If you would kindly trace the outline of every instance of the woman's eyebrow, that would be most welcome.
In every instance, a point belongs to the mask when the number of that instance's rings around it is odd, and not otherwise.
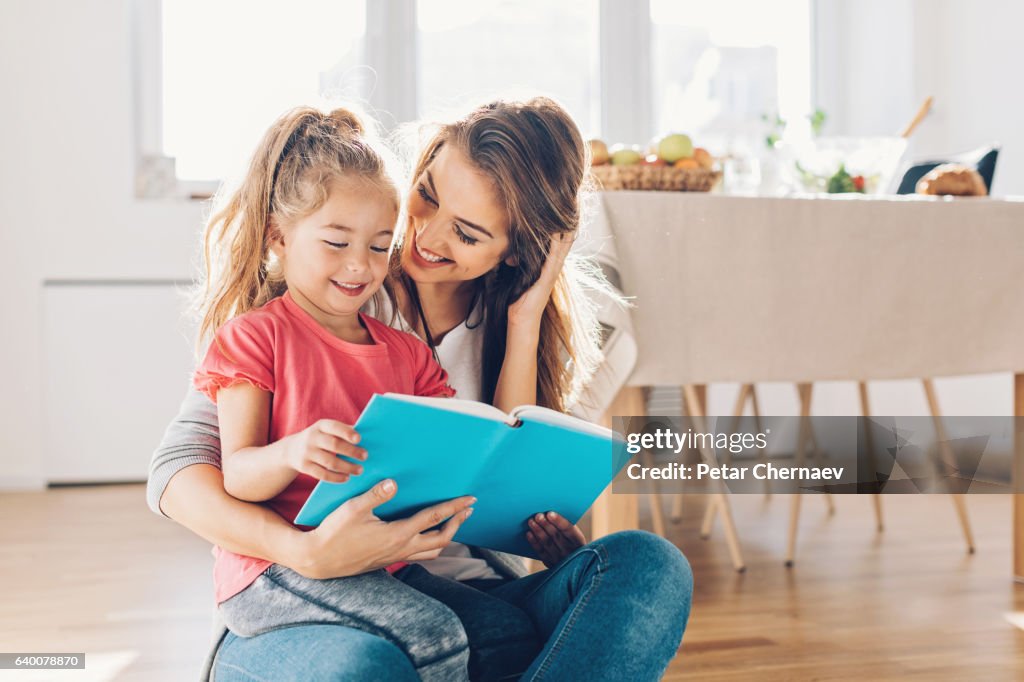
[[[459,222],[464,224],[468,227],[480,232],[492,239],[494,238],[493,234],[485,228],[477,224],[458,216],[454,216]],[[433,180],[432,174],[428,169],[425,174],[430,187],[435,196],[439,196],[439,194]]]

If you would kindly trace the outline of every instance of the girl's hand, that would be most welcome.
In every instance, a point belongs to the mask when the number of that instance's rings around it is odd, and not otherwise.
[[[436,558],[472,512],[471,506],[477,499],[467,496],[458,498],[426,508],[409,518],[392,522],[381,521],[374,513],[375,508],[393,498],[398,489],[394,481],[384,480],[363,494],[350,499],[325,518],[318,528],[300,535],[301,545],[290,568],[310,578],[323,579],[355,575],[403,561],[418,561]],[[440,528],[433,528],[444,522]]]
[[[550,511],[545,514],[537,514],[528,520],[529,529],[526,534],[527,539],[546,567],[552,568],[574,551],[586,544],[586,538],[581,530],[566,519],[555,512]]]
[[[342,459],[339,455],[362,461],[366,460],[367,454],[365,450],[356,446],[360,437],[352,426],[334,420],[322,419],[300,432],[285,438],[287,442],[283,452],[286,464],[290,468],[319,480],[341,483],[362,472],[360,465]]]
[[[564,232],[552,238],[548,255],[537,281],[513,303],[509,306],[508,319],[510,327],[520,325],[530,325],[539,328],[543,312],[551,296],[555,284],[574,241],[575,233]]]

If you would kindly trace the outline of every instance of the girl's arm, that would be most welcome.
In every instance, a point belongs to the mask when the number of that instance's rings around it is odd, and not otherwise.
[[[351,426],[332,420],[321,420],[304,430],[268,444],[272,394],[244,381],[218,390],[217,405],[222,439],[224,487],[229,494],[239,499],[256,502],[272,499],[284,491],[301,471],[317,479],[340,483],[361,472],[361,466],[340,458],[340,454],[360,460],[365,459],[365,451],[352,445],[360,438]]]
[[[508,325],[505,355],[495,390],[494,405],[506,413],[518,406],[537,404],[537,352],[543,313],[573,242],[574,235],[567,233],[552,239],[551,248],[537,281],[516,301],[509,306]]]
[[[235,553],[261,558],[283,565],[311,578],[329,578],[353,575],[404,560],[422,560],[436,557],[464,520],[472,498],[462,498],[435,505],[402,522],[383,523],[373,515],[374,507],[393,498],[396,489],[384,482],[332,512],[316,530],[302,533],[269,508],[236,499],[225,492],[220,469],[220,440],[216,407],[201,393],[193,388],[189,391],[175,419],[171,422],[151,459],[146,495],[152,511],[169,517],[209,541]],[[445,519],[449,519],[440,530],[429,530]]]

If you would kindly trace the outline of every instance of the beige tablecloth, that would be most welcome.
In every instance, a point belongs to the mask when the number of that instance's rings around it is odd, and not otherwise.
[[[624,292],[633,297],[632,324],[639,354],[628,383],[635,386],[732,381],[784,381],[888,379],[1024,370],[1024,200],[836,197],[752,198],[692,193],[604,192],[591,234],[607,230],[613,237]]]

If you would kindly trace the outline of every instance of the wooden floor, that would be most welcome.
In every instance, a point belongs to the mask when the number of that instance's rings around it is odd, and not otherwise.
[[[696,581],[693,610],[682,648],[665,680],[1024,680],[1024,631],[1010,624],[1015,615],[1024,624],[1024,586],[1010,582],[1010,497],[980,494],[967,499],[979,552],[966,555],[950,501],[938,496],[886,496],[887,529],[881,536],[874,532],[869,497],[837,496],[835,517],[828,517],[823,500],[805,498],[797,566],[787,571],[782,562],[788,503],[783,497],[731,496],[748,565],[746,574],[733,573],[720,531],[704,542],[696,535],[705,498],[695,495],[688,498],[682,523],[670,526],[671,537],[690,558]],[[143,486],[131,485],[0,495],[0,651],[87,652],[88,670],[59,674],[0,671],[0,680],[64,680],[175,681],[195,679],[209,638],[211,608],[210,557],[206,543],[146,510]]]

